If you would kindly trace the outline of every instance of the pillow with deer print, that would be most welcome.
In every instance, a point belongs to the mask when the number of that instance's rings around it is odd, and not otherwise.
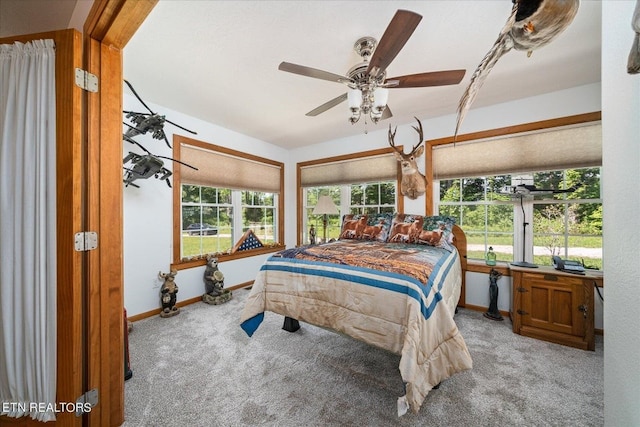
[[[453,242],[453,233],[452,229],[455,224],[455,218],[448,216],[424,216],[422,227],[422,232],[419,234],[415,243],[420,244],[424,244],[443,248],[452,251],[454,247]]]
[[[350,239],[376,241],[386,242],[392,219],[392,214],[384,213],[379,214],[348,214],[343,217],[340,239]]]
[[[452,229],[456,218],[444,216],[427,216],[397,213],[394,217],[389,235],[388,242],[421,244],[444,248],[451,251],[453,239]]]

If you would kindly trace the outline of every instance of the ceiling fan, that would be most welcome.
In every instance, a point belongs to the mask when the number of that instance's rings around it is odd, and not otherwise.
[[[283,61],[279,66],[279,70],[314,78],[345,84],[349,88],[348,92],[336,97],[308,112],[306,116],[316,116],[347,100],[352,114],[349,120],[354,125],[360,118],[361,114],[369,115],[374,123],[393,116],[386,104],[388,88],[407,88],[436,86],[458,84],[464,76],[466,70],[453,70],[421,73],[390,78],[386,78],[386,69],[404,46],[416,28],[423,16],[407,10],[398,10],[392,19],[379,42],[374,37],[361,37],[354,45],[354,50],[363,58],[363,62],[358,63],[349,70],[346,76],[340,75],[317,69]]]

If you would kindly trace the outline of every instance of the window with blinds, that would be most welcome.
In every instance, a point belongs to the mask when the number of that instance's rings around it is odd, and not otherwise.
[[[314,206],[320,195],[331,195],[341,214],[357,212],[392,212],[403,209],[403,197],[396,197],[398,180],[400,180],[398,162],[393,154],[393,148],[380,149],[298,163],[298,192],[300,203],[298,203],[298,244],[306,244],[310,242],[310,236],[314,233],[324,236],[323,230],[317,229],[320,224],[324,225],[324,219],[313,215]],[[327,218],[327,238],[335,238],[339,235],[341,215],[337,214]]]
[[[283,204],[284,172],[283,163],[185,137],[174,135],[174,158],[198,169],[193,169],[178,163],[174,166],[174,247],[180,250],[173,253],[176,263],[200,259],[209,254],[224,255],[231,254],[235,245],[249,229],[261,244],[255,247],[277,246],[284,241],[284,208]],[[252,251],[246,250],[243,256]]]
[[[194,140],[184,140],[180,142],[180,160],[197,168],[197,170],[186,167],[181,167],[181,184],[201,185],[239,190],[261,191],[272,193],[277,193],[281,191],[283,164],[278,162],[210,144],[202,144],[194,145]]]
[[[492,175],[525,173],[535,171],[571,169],[602,166],[602,139],[601,124],[598,122],[550,129],[542,131],[514,134],[496,138],[491,138],[453,144],[438,145],[433,147],[433,179],[446,179]]]
[[[311,187],[362,183],[366,182],[389,181],[397,179],[397,159],[390,153],[373,155],[364,157],[350,158],[336,160],[300,166],[300,182],[302,187]]]
[[[600,181],[602,160],[602,135],[599,114],[591,114],[558,119],[550,122],[565,122],[561,125],[541,128],[541,122],[483,132],[483,138],[471,139],[474,135],[467,135],[467,141],[454,143],[445,139],[431,142],[432,149],[433,199],[435,213],[454,216],[467,235],[469,258],[483,259],[489,246],[493,247],[500,261],[526,261],[541,265],[550,265],[552,255],[575,259],[595,268],[602,268],[602,201]],[[559,189],[576,188],[574,192],[544,196],[515,198],[509,196],[510,186],[528,184],[543,188]]]

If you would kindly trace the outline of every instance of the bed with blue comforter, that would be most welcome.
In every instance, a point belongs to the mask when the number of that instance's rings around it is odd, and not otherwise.
[[[339,332],[372,345],[385,349],[401,356],[399,367],[406,394],[398,399],[398,414],[402,415],[409,409],[417,413],[430,390],[451,375],[472,368],[472,359],[454,320],[454,314],[460,296],[463,273],[460,254],[454,245],[433,246],[399,241],[394,242],[375,240],[343,239],[331,243],[287,249],[273,255],[262,266],[256,278],[241,315],[241,326],[250,337],[256,333],[267,311]]]

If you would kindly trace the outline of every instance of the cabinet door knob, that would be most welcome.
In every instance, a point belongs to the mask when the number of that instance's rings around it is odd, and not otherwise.
[[[588,307],[584,304],[583,304],[578,307],[578,310],[582,312],[585,319],[587,318]]]

